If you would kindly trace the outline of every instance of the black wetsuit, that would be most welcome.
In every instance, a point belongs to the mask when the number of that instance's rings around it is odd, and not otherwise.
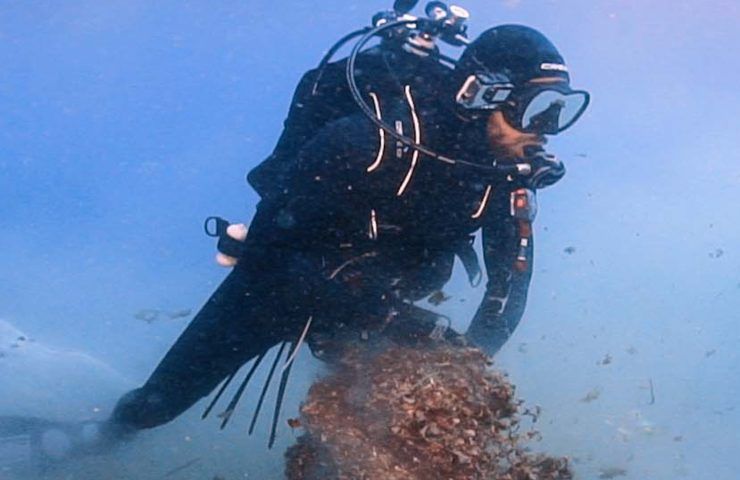
[[[317,72],[305,75],[294,99],[284,133],[273,156],[249,175],[249,180],[263,198],[249,227],[245,251],[239,262],[173,346],[142,388],[132,391],[119,402],[112,419],[132,428],[148,428],[170,421],[214,389],[224,379],[243,364],[282,341],[296,342],[309,317],[313,319],[308,341],[330,334],[339,326],[384,318],[441,288],[449,279],[456,254],[463,260],[471,277],[476,274],[470,236],[482,227],[488,284],[486,295],[471,325],[474,340],[493,353],[505,342],[523,313],[531,270],[531,237],[522,249],[517,221],[510,213],[510,193],[514,186],[503,178],[484,178],[469,170],[428,158],[396,142],[353,108],[346,89],[305,97]],[[420,63],[378,87],[370,82],[362,83],[363,94],[388,124],[425,145],[473,161],[478,149],[469,147],[449,102],[440,99],[447,68]],[[364,79],[386,63],[386,58],[368,58]],[[341,80],[343,69],[341,62],[325,74]],[[513,268],[517,255],[528,257],[524,268]],[[319,102],[324,109],[306,108],[306,101]]]

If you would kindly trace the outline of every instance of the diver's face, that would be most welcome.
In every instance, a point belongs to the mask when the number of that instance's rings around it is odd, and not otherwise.
[[[500,111],[494,111],[488,118],[486,130],[489,144],[495,157],[500,158],[525,158],[524,147],[533,146],[543,147],[547,142],[545,136],[541,134],[522,132],[511,125]],[[533,80],[529,83],[538,84],[550,84],[565,81],[561,78],[557,77],[547,77]]]
[[[492,152],[496,158],[525,158],[524,149],[529,146],[543,146],[547,140],[543,135],[522,132],[516,129],[508,123],[501,111],[494,111],[490,116],[487,123],[487,136]]]

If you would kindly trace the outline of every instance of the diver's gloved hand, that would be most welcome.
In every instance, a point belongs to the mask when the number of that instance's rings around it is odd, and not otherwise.
[[[509,339],[516,325],[511,326],[501,314],[501,302],[496,299],[489,299],[485,298],[475,315],[465,335],[466,339],[473,345],[482,350],[489,356],[494,356]]]
[[[564,164],[554,155],[548,153],[540,147],[533,146],[525,148],[525,157],[524,162],[530,165],[531,169],[531,173],[527,176],[527,186],[535,190],[547,187],[559,181],[565,174],[566,170]]]
[[[230,243],[233,245],[234,242],[244,242],[247,236],[248,230],[247,226],[244,224],[231,224],[226,229],[226,239],[224,236],[219,243],[219,252],[217,252],[215,259],[218,264],[225,267],[234,267],[238,262],[238,257],[224,253],[222,243]],[[233,249],[229,248],[228,253],[233,253]],[[224,239],[227,242],[222,242]]]

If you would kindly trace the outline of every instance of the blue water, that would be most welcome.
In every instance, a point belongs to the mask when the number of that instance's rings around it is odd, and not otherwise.
[[[368,22],[372,14],[389,6],[386,1],[199,1],[4,1],[0,7],[0,321],[52,349],[18,366],[0,365],[0,412],[70,416],[94,407],[108,412],[117,395],[144,380],[188,321],[162,317],[150,324],[134,317],[143,309],[196,311],[226,274],[212,260],[215,245],[201,232],[202,219],[211,214],[249,221],[258,197],[244,182],[244,173],[271,153],[297,81],[339,36]],[[497,359],[529,403],[542,405],[543,450],[574,457],[578,478],[596,478],[604,468],[625,468],[627,479],[736,479],[740,474],[738,450],[740,375],[738,357],[740,294],[740,167],[739,150],[740,4],[731,0],[630,2],[622,0],[470,0],[461,4],[471,11],[471,35],[500,23],[523,23],[543,30],[563,53],[572,73],[572,84],[592,91],[593,105],[577,126],[548,145],[569,167],[565,180],[540,195],[540,213],[536,223],[536,271],[524,321]],[[68,465],[49,478],[156,478],[196,457],[200,460],[174,478],[281,478],[282,450],[294,436],[285,426],[278,449],[266,452],[264,438],[246,437],[243,424],[220,434],[214,422],[199,423],[200,406],[171,425],[149,433],[116,456]],[[460,270],[447,290],[454,298],[442,308],[462,328],[471,317],[483,290],[469,288]],[[293,377],[287,414],[293,415],[318,367],[304,354],[302,370]],[[95,367],[89,377],[71,374],[81,364]],[[79,352],[51,365],[54,352]],[[596,401],[580,401],[591,391],[599,391]],[[0,479],[13,474],[0,463]],[[649,382],[656,398],[650,405]]]

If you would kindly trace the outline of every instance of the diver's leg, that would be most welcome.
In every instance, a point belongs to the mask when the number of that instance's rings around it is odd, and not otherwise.
[[[132,430],[150,428],[169,422],[212,391],[223,379],[241,365],[276,344],[285,337],[284,326],[275,330],[279,324],[276,311],[270,307],[269,295],[254,281],[254,275],[237,266],[222,283],[171,348],[143,386],[124,395],[117,405],[111,417],[111,427]]]

